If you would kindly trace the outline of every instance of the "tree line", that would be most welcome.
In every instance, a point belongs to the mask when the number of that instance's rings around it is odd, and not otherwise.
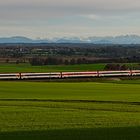
[[[66,59],[62,58],[52,57],[43,58],[39,57],[32,57],[34,58],[30,58],[29,61],[31,65],[35,66],[40,65],[40,66],[43,65],[68,65],[83,64],[91,64],[95,62],[94,60],[90,60],[85,58],[70,58]]]
[[[35,58],[31,58],[29,61],[32,66],[36,66],[51,65],[74,65],[78,64],[76,65],[81,64],[94,64],[97,62],[94,60],[89,60],[85,58],[75,58],[65,59],[61,58],[51,57],[44,58],[34,57]],[[140,69],[140,64],[135,65],[137,66],[133,65],[129,65],[118,63],[109,63],[105,64],[104,70],[127,70],[136,69]]]

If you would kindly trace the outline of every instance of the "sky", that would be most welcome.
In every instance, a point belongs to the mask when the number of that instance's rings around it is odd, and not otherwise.
[[[5,1],[0,0],[0,37],[17,36],[24,36],[34,38],[39,38],[66,37],[70,37],[74,36],[78,37],[99,36],[116,36],[120,35],[133,34],[140,35],[140,0],[3,0]]]

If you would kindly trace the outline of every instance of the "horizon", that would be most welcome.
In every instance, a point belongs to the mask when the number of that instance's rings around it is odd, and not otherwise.
[[[38,37],[34,38],[29,36],[20,35],[10,36],[0,36],[0,38],[15,38],[18,37],[16,38],[21,37],[26,38],[34,40],[35,40],[39,39],[37,40],[45,39],[55,39],[59,38],[57,39],[62,38],[75,38],[84,39],[92,37],[95,38],[107,38],[112,37],[110,38],[123,37],[132,37],[133,36],[140,37],[140,35],[136,34],[121,34],[123,35],[118,35],[114,36],[116,35],[112,36],[111,35],[109,36],[110,35],[106,36],[62,36],[56,37],[58,36],[54,37],[43,37],[45,38]]]
[[[84,1],[78,0],[77,1],[71,0],[51,0],[53,1],[45,0],[29,0],[31,1],[23,0],[25,1],[17,0],[6,0],[0,2],[0,29],[1,31],[0,36],[24,36],[32,38],[44,38],[65,37],[63,36],[70,37],[74,36],[78,37],[99,36],[99,37],[106,36],[117,36],[129,34],[135,34],[140,35],[140,27],[139,29],[140,21],[139,17],[140,9],[140,1],[138,0],[106,0],[103,1],[99,0],[88,0]]]

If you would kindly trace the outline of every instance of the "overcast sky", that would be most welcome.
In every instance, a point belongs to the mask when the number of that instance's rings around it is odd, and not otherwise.
[[[83,37],[90,36],[112,36],[130,34],[135,34],[140,35],[140,0],[3,0],[5,1],[0,0],[0,36],[13,36],[17,35],[30,37],[33,38],[41,37],[42,38],[54,37],[73,36]]]

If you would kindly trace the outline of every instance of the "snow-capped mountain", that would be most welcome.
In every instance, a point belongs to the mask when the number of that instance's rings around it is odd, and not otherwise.
[[[0,38],[0,43],[85,43],[102,44],[140,44],[140,36],[136,35],[124,35],[126,36],[121,36],[111,37],[113,36],[105,37],[86,37],[82,38],[76,37],[63,37],[59,38],[45,39],[32,39],[25,37],[19,36],[11,37],[7,37],[3,38],[5,37]]]

